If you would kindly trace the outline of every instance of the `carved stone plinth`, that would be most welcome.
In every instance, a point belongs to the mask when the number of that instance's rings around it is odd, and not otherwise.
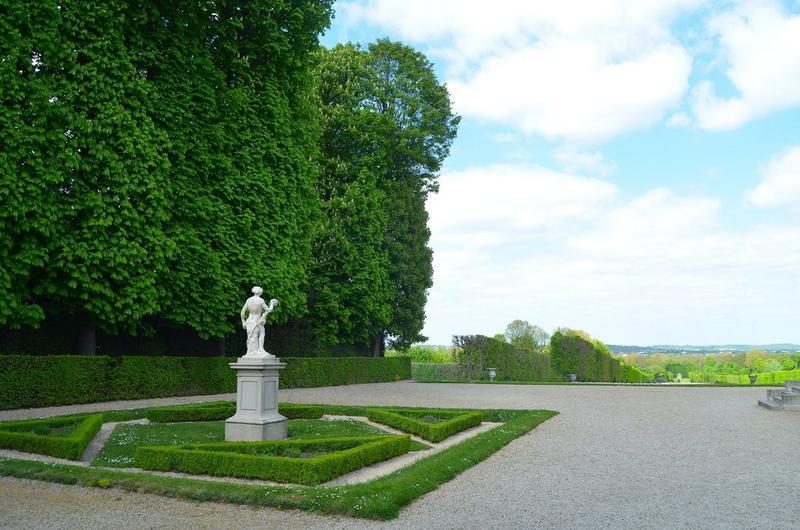
[[[274,439],[283,439],[287,437],[287,418],[279,414],[277,409],[278,395],[279,370],[285,368],[285,363],[280,363],[278,357],[260,358],[240,358],[229,366],[237,372],[237,406],[235,415],[225,421],[225,441],[256,441]]]

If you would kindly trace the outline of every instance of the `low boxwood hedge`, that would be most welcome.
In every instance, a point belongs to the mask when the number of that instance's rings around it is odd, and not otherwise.
[[[137,448],[135,455],[137,465],[145,469],[163,471],[178,471],[195,474],[259,479],[308,485],[317,485],[354,470],[407,453],[410,442],[409,435],[389,436],[373,436],[332,438],[316,440],[283,440],[256,442],[234,442],[197,444],[178,446],[145,446]],[[289,456],[275,456],[289,449],[305,452],[323,450],[334,451],[326,454],[306,458]]]
[[[381,409],[371,408],[366,411],[368,419],[414,434],[434,443],[439,442],[458,432],[479,425],[483,420],[484,416],[482,412],[476,411],[454,411],[430,409],[425,410],[417,409]],[[427,416],[443,420],[436,423],[423,420]]]
[[[59,417],[53,418],[0,423],[0,447],[26,452],[46,455],[73,460],[79,460],[94,437],[100,429],[103,423],[103,413],[84,416]],[[66,434],[52,433],[53,429],[64,429],[74,425],[75,429]]]
[[[189,395],[206,395],[236,392],[236,373],[227,365],[237,359],[230,357],[68,356],[36,356],[0,355],[0,410],[119,400]],[[280,358],[287,365],[280,375],[280,388],[317,387],[402,380],[411,378],[410,357],[384,358],[352,357],[343,358],[299,357]]]
[[[147,409],[146,416],[149,421],[158,423],[175,422],[191,422],[224,420],[234,415],[237,406],[233,400],[207,403]],[[316,419],[321,417],[325,411],[320,406],[291,404],[285,403],[278,406],[279,413],[290,419]]]

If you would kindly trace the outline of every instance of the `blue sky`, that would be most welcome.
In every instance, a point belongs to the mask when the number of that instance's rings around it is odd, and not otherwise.
[[[705,2],[701,0],[486,1],[458,0],[354,0],[335,3],[336,19],[321,41],[327,46],[349,41],[366,43],[387,35],[427,53],[440,79],[448,85],[455,110],[462,116],[460,132],[440,178],[441,192],[428,201],[434,258],[434,285],[429,295],[425,333],[433,344],[449,344],[453,334],[502,332],[508,322],[520,318],[550,329],[561,326],[580,328],[611,344],[800,342],[800,63],[800,1]]]

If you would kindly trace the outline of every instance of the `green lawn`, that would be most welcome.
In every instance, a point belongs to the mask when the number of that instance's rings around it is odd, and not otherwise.
[[[143,424],[126,424],[117,426],[101,452],[92,463],[93,466],[114,467],[131,467],[135,465],[134,454],[136,447],[143,445],[170,445],[224,441],[224,422],[220,421],[207,422],[161,423]],[[316,438],[386,434],[385,432],[356,420],[288,420],[288,438]],[[427,445],[412,441],[410,451],[416,451],[430,449]]]

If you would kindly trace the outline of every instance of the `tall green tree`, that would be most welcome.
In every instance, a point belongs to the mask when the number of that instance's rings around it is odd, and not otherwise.
[[[30,91],[50,104],[47,120],[37,129],[28,130],[29,158],[47,167],[47,174],[27,170],[28,160],[18,158],[12,179],[27,175],[34,187],[40,186],[54,206],[46,209],[54,225],[45,244],[47,258],[36,264],[37,280],[32,289],[34,295],[46,301],[52,314],[70,313],[79,316],[84,326],[82,350],[93,354],[94,325],[113,331],[134,328],[140,319],[157,311],[164,287],[159,283],[173,246],[163,229],[169,214],[165,193],[169,164],[164,152],[165,138],[149,117],[149,89],[143,76],[135,68],[125,40],[126,4],[122,2],[80,2],[47,2],[39,8],[47,11],[46,23],[33,18],[18,27],[28,46],[17,48],[16,63],[27,62],[32,66],[27,82],[41,85]],[[45,103],[40,100],[34,103],[41,110]],[[17,189],[27,183],[15,181]]]
[[[544,329],[537,325],[530,324],[527,320],[515,320],[507,325],[504,334],[505,341],[514,346],[519,351],[535,353],[542,353],[549,342],[550,336]]]
[[[91,353],[95,325],[108,332],[131,331],[155,320],[217,338],[233,330],[235,311],[250,285],[257,283],[282,302],[275,316],[278,321],[306,311],[305,289],[311,258],[312,229],[318,207],[316,188],[319,128],[310,55],[318,46],[318,35],[330,22],[332,1],[249,0],[217,2],[135,2],[127,0],[14,2],[0,0],[0,126],[0,229],[0,326],[18,326],[65,314],[79,317],[85,328],[84,352]]]
[[[168,152],[173,168],[169,191],[172,216],[170,226],[177,248],[165,283],[170,290],[161,315],[176,326],[189,326],[204,336],[223,336],[233,331],[234,309],[253,284],[261,284],[269,296],[282,300],[272,322],[303,314],[306,304],[304,289],[311,257],[312,224],[316,216],[318,200],[314,189],[319,131],[310,56],[317,46],[317,35],[329,24],[330,1],[300,3],[255,1],[223,3],[190,3],[156,2],[142,21],[143,49],[142,63],[155,90],[157,109],[154,118],[162,129],[168,131],[174,147]]]
[[[386,327],[391,317],[391,287],[389,281],[390,264],[385,242],[388,220],[385,207],[386,195],[377,185],[386,164],[386,151],[383,145],[385,121],[382,117],[363,105],[363,88],[370,78],[367,57],[354,46],[348,45],[320,51],[317,71],[322,133],[321,140],[321,173],[318,185],[321,208],[321,216],[314,248],[315,261],[310,291],[310,317],[317,342],[324,349],[345,345],[368,345],[377,333]]]
[[[321,54],[320,97],[323,116],[323,158],[328,161],[323,171],[321,195],[325,201],[339,186],[346,186],[364,170],[375,176],[377,190],[383,194],[381,211],[374,214],[386,216],[386,228],[380,242],[362,241],[355,243],[366,247],[378,244],[388,257],[389,292],[387,300],[391,308],[388,320],[379,325],[381,318],[372,318],[369,345],[374,355],[381,355],[387,340],[392,347],[403,348],[425,339],[420,333],[424,324],[424,309],[428,289],[432,283],[432,252],[428,244],[430,236],[425,201],[428,194],[438,189],[438,173],[456,135],[459,118],[453,114],[447,89],[436,78],[431,64],[424,55],[403,44],[382,39],[364,48],[357,45],[341,45]],[[375,305],[375,316],[382,315],[382,309]],[[374,264],[376,269],[380,267],[379,258]]]
[[[58,43],[60,14],[55,2],[25,3],[3,0],[0,4],[0,232],[0,325],[17,328],[27,325],[39,325],[45,314],[33,291],[34,275],[50,259],[50,241],[57,226],[59,191],[66,165],[75,166],[77,157],[73,149],[67,150],[71,140],[66,133],[68,126],[59,105],[54,105],[56,92],[49,65],[66,52]]]

